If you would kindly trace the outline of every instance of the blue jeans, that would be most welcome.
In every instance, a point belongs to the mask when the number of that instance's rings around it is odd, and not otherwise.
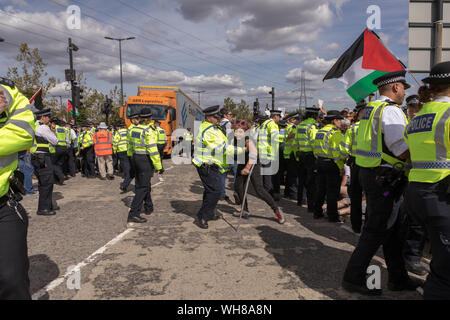
[[[230,168],[234,175],[234,178],[233,185],[235,181],[237,176],[237,171],[238,165],[236,162],[235,164],[231,164],[230,167]]]
[[[31,154],[29,153],[19,153],[18,163],[19,172],[20,170],[24,175],[24,187],[28,195],[36,193],[35,192],[33,188],[32,177],[34,172],[34,168],[32,164],[31,163]]]

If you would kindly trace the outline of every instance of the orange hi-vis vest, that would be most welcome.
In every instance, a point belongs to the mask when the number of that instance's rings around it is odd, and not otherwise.
[[[113,155],[112,134],[111,132],[105,131],[98,131],[93,135],[95,147],[95,154],[98,156],[104,156]]]

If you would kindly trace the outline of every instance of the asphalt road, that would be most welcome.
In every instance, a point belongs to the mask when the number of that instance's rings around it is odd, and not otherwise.
[[[240,219],[231,216],[236,207],[226,202],[219,202],[218,210],[225,216],[223,220],[211,222],[209,230],[201,230],[192,223],[201,203],[203,189],[195,169],[190,165],[174,166],[169,160],[165,166],[169,169],[160,180],[158,176],[152,179],[155,212],[144,225],[127,225],[128,206],[134,193],[121,194],[119,190],[120,177],[114,181],[86,180],[79,176],[66,182],[66,186],[55,186],[55,198],[61,209],[55,217],[40,217],[36,215],[37,196],[27,197],[22,203],[30,214],[29,245],[31,290],[34,298],[42,300],[80,299],[107,300],[114,299],[209,300],[268,299],[272,300],[349,299],[368,299],[357,294],[349,294],[340,288],[341,279],[348,260],[358,240],[358,236],[349,231],[347,226],[342,227],[323,220],[315,222],[305,209],[297,207],[293,201],[283,200],[279,203],[286,215],[287,224],[279,225],[269,207],[251,195],[249,203],[252,216],[249,221],[244,220],[238,233],[234,230]],[[387,272],[381,252],[372,262],[382,267],[383,296],[370,299],[422,299],[417,292],[390,292],[387,288]],[[70,266],[79,267],[71,272]],[[80,288],[76,285],[80,278]]]

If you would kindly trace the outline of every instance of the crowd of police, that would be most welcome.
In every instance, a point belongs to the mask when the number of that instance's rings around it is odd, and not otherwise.
[[[235,203],[243,207],[234,214],[248,220],[251,216],[247,201],[248,186],[250,182],[258,197],[270,206],[278,223],[284,224],[286,220],[277,203],[281,198],[280,184],[285,183],[285,197],[296,200],[299,206],[305,205],[315,219],[323,218],[325,201],[328,221],[341,224],[338,202],[343,178],[350,176],[351,219],[353,231],[362,235],[344,273],[343,288],[351,292],[372,295],[380,295],[382,290],[369,288],[366,283],[367,269],[375,253],[382,246],[389,274],[388,287],[392,291],[415,290],[422,285],[426,299],[450,299],[450,87],[450,61],[435,66],[416,96],[408,97],[409,119],[401,108],[408,88],[404,72],[389,73],[375,80],[380,96],[376,101],[360,102],[354,111],[352,125],[341,111],[332,110],[322,114],[317,108],[308,108],[305,114],[297,114],[282,120],[281,111],[273,110],[269,116],[257,115],[252,124],[242,120],[234,122],[230,110],[216,106],[204,110],[205,118],[194,138],[190,129],[184,134],[185,150],[195,167],[204,186],[203,203],[195,221],[201,229],[209,229],[208,222],[222,218],[215,209],[219,200],[227,198],[225,186],[227,175],[230,170],[234,173]],[[20,202],[22,195],[34,192],[23,187],[29,186],[30,170],[18,171],[20,155],[30,155],[39,190],[38,215],[53,216],[58,209],[52,198],[54,182],[60,184],[80,171],[86,179],[97,177],[96,166],[101,180],[114,180],[114,169],[121,169],[124,179],[120,186],[122,192],[127,193],[131,182],[135,178],[135,193],[127,222],[142,223],[148,222],[141,214],[150,215],[154,210],[151,194],[151,177],[164,173],[162,162],[168,139],[158,121],[152,121],[152,110],[146,108],[129,117],[131,125],[120,124],[113,130],[102,122],[96,129],[93,124],[83,124],[80,128],[51,117],[50,110],[32,110],[28,101],[9,80],[0,79],[0,299],[29,299],[27,242],[28,216]],[[430,272],[425,285],[409,277],[405,261],[404,215],[408,221],[408,232],[414,234],[409,245],[419,252],[414,255],[420,261],[424,240],[430,239],[432,254]],[[367,207],[364,216],[362,202],[365,196]],[[345,174],[346,166],[352,170]]]
[[[124,179],[120,186],[121,192],[126,193],[132,180],[136,179],[135,195],[129,215],[128,222],[145,223],[146,219],[139,217],[143,204],[146,214],[152,214],[153,206],[150,194],[151,188],[151,177],[155,171],[163,174],[162,160],[168,137],[158,121],[151,123],[152,113],[151,109],[144,109],[141,113],[131,117],[132,124],[127,128],[124,122],[110,128],[103,122],[96,128],[93,123],[83,124],[79,127],[56,118],[52,118],[50,109],[39,110],[29,105],[29,100],[21,94],[12,81],[0,77],[0,300],[9,299],[30,299],[28,271],[29,266],[27,244],[28,214],[20,204],[23,196],[33,194],[33,175],[37,178],[39,195],[37,215],[44,216],[54,216],[59,208],[53,200],[53,188],[55,183],[64,187],[64,182],[79,173],[87,179],[114,180],[114,174],[122,171]]]
[[[424,298],[429,299],[450,299],[450,61],[434,67],[417,94],[407,98],[407,110],[401,109],[410,86],[405,79],[406,71],[388,73],[373,81],[379,90],[379,99],[369,102],[361,101],[353,112],[354,118],[350,128],[342,112],[331,110],[321,117],[319,108],[307,108],[303,117],[298,115],[282,121],[280,111],[272,111],[269,118],[255,116],[253,125],[238,120],[231,140],[228,134],[227,110],[216,106],[205,110],[205,120],[200,127],[195,142],[194,163],[204,187],[203,205],[198,213],[197,225],[203,229],[209,229],[208,223],[221,218],[215,209],[224,192],[224,183],[227,171],[234,171],[236,204],[243,204],[243,210],[237,211],[236,216],[250,218],[246,196],[247,181],[251,182],[257,195],[272,208],[279,223],[283,224],[286,220],[275,202],[280,199],[280,181],[285,180],[285,197],[296,200],[301,207],[306,193],[305,205],[316,220],[323,218],[325,200],[328,220],[332,223],[342,223],[338,208],[340,190],[344,176],[350,176],[349,195],[351,202],[351,220],[353,232],[361,234],[359,242],[348,263],[342,285],[345,290],[368,295],[381,295],[381,289],[367,286],[367,270],[374,255],[382,246],[388,270],[388,289],[394,291],[413,291],[423,286]],[[407,268],[413,273],[424,275],[427,271],[421,260],[425,242],[428,237],[431,244],[432,258],[429,275],[425,284],[409,276]],[[366,211],[363,218],[362,198],[366,199]],[[241,154],[245,154],[243,163],[236,160]],[[284,160],[285,166],[280,168],[280,158]],[[346,166],[350,168],[348,175],[344,170]]]

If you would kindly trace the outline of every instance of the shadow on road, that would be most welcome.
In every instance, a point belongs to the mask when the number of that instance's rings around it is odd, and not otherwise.
[[[133,201],[134,197],[135,196],[128,196],[120,200],[124,203],[124,204],[126,207],[131,208],[131,205]]]
[[[190,186],[190,192],[196,194],[203,194],[204,190],[203,186],[200,186],[195,183]]]
[[[277,203],[286,215],[290,215],[293,219],[306,228],[317,234],[341,243],[347,243],[351,245],[356,246],[358,242],[359,236],[355,234],[342,229],[341,225],[333,223],[328,222],[327,218],[319,220],[313,220],[313,214],[308,212],[306,208],[301,207],[297,206],[297,201],[289,201],[284,199]]]
[[[53,261],[46,255],[35,255],[30,257],[29,256],[30,267],[29,271],[30,285],[30,290],[33,295],[54,280],[60,275],[60,271],[57,264]],[[48,300],[49,298],[48,293],[39,300]]]
[[[341,278],[346,266],[346,263],[350,257],[350,253],[342,250],[326,246],[316,240],[306,237],[300,237],[289,234],[267,226],[256,227],[262,240],[268,245],[264,249],[273,256],[281,267],[294,273],[306,286],[327,296],[334,299],[344,299],[349,296],[339,293],[340,289]]]
[[[64,199],[64,197],[62,193],[60,192],[53,192],[53,193],[52,197],[54,201],[60,200]]]
[[[175,213],[179,214],[183,214],[192,218],[196,218],[196,216],[202,205],[202,201],[181,201],[177,200],[175,201],[171,201],[170,203]]]

